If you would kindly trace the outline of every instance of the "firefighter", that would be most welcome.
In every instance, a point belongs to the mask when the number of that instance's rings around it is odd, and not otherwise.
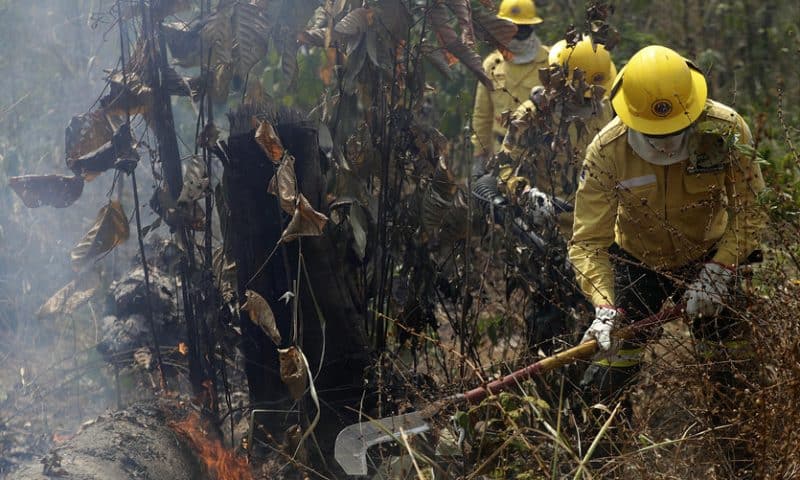
[[[513,111],[527,98],[532,87],[540,84],[538,69],[547,67],[548,51],[534,31],[535,26],[543,21],[537,14],[533,0],[503,0],[499,7],[497,17],[514,23],[518,29],[513,39],[507,46],[507,52],[494,51],[483,61],[483,68],[493,82],[494,90],[490,91],[480,82],[477,87],[472,122],[473,131],[472,140],[474,154],[473,169],[475,177],[483,172],[486,160],[499,150],[505,131],[501,121],[501,114],[506,111]]]
[[[606,96],[617,73],[610,55],[603,45],[594,44],[588,36],[569,46],[565,39],[557,43],[550,49],[548,60],[553,78],[563,79],[559,86],[555,81],[548,92],[541,86],[533,87],[531,96],[511,116],[509,128],[497,157],[499,189],[507,198],[521,206],[530,222],[538,226],[547,245],[547,254],[533,259],[541,262],[534,266],[540,280],[525,306],[526,338],[530,350],[551,353],[558,345],[561,336],[574,329],[576,316],[582,316],[589,308],[573,281],[566,263],[566,242],[572,233],[572,204],[577,186],[577,175],[585,148],[591,140],[611,118],[611,108]]]
[[[595,307],[595,315],[582,340],[596,339],[602,352],[586,370],[583,381],[591,402],[615,402],[640,367],[644,337],[623,342],[614,339],[614,331],[623,324],[642,319],[658,311],[667,298],[683,300],[690,327],[699,344],[712,349],[718,363],[730,367],[746,339],[745,325],[731,309],[738,291],[738,269],[757,248],[766,217],[757,205],[757,195],[766,187],[758,164],[754,162],[751,131],[740,115],[731,108],[707,98],[707,86],[702,71],[673,50],[662,46],[649,46],[636,53],[616,78],[610,94],[611,103],[617,115],[595,138],[587,149],[576,196],[574,230],[568,253],[582,289]],[[730,386],[733,376],[722,372],[718,380]]]
[[[563,39],[551,47],[548,60],[550,65],[560,69],[566,84],[568,95],[557,95],[547,131],[537,131],[537,123],[534,118],[537,109],[534,99],[545,99],[544,87],[538,86],[533,88],[529,99],[522,103],[511,116],[509,130],[504,137],[501,152],[506,153],[501,160],[498,177],[501,187],[510,198],[520,198],[526,195],[545,199],[539,203],[553,205],[552,198],[558,199],[554,203],[567,206],[573,202],[577,184],[577,176],[586,146],[613,116],[607,96],[617,71],[610,54],[602,44],[593,44],[589,37],[584,37],[572,47]],[[572,212],[559,212],[558,225],[561,234],[567,239],[571,238],[572,222]],[[569,142],[551,144],[554,136]],[[559,127],[567,131],[558,132]]]

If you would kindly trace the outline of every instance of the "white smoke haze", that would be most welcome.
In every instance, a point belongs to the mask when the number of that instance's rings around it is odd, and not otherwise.
[[[99,339],[105,305],[97,298],[79,309],[74,316],[37,318],[36,311],[53,294],[77,276],[70,264],[70,251],[94,223],[98,210],[107,203],[115,175],[113,169],[86,183],[81,197],[72,205],[62,209],[45,206],[29,210],[8,186],[8,177],[30,174],[71,174],[65,160],[65,128],[74,115],[88,112],[105,92],[105,69],[116,68],[119,58],[119,32],[109,12],[116,3],[102,0],[0,0],[0,179],[0,357],[0,430],[18,426],[29,431],[73,432],[79,423],[115,405],[113,378],[94,348]],[[91,268],[103,272],[104,287],[130,268],[137,248],[134,235]],[[122,184],[109,198],[120,199],[135,233],[130,179],[121,176]],[[153,189],[148,167],[138,169],[141,204],[146,205]],[[142,221],[145,226],[155,218],[148,207],[142,208]],[[10,467],[6,461],[0,461],[0,477]],[[141,164],[150,163],[145,155]]]

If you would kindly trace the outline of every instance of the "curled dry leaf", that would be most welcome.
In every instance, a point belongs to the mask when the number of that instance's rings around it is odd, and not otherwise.
[[[274,315],[267,301],[259,294],[252,290],[246,290],[245,294],[246,298],[246,302],[242,307],[243,310],[247,311],[252,322],[260,327],[278,347],[281,344],[282,338],[276,324]]]
[[[85,180],[90,181],[102,172],[115,167],[131,172],[138,162],[138,155],[132,146],[132,139],[128,125],[123,125],[113,135],[111,140],[101,145],[98,149],[76,158],[71,157],[67,158],[67,166],[75,173],[82,176]]]
[[[325,215],[316,211],[302,193],[299,193],[297,202],[292,219],[282,234],[280,241],[286,243],[302,236],[320,236],[329,218]]]
[[[118,201],[111,201],[100,210],[93,226],[83,238],[70,252],[72,263],[75,270],[81,269],[100,256],[110,251],[129,237],[129,229],[128,220]]]
[[[73,116],[65,130],[65,146],[67,158],[78,158],[96,150],[111,140],[114,132],[111,125],[103,111],[93,111],[89,113]]]
[[[177,202],[178,206],[182,208],[191,204],[211,193],[210,192],[210,181],[206,170],[206,166],[199,157],[193,155],[184,173],[183,186]]]
[[[40,307],[36,313],[37,318],[59,315],[68,315],[74,313],[77,309],[88,301],[95,293],[99,285],[99,278],[95,275],[86,275],[71,281],[54,294]]]
[[[285,349],[279,349],[280,374],[282,381],[286,384],[290,394],[294,400],[299,400],[305,392],[308,382],[308,377],[302,353],[297,346],[292,346]]]
[[[284,149],[280,140],[272,125],[268,122],[264,121],[260,122],[255,134],[255,140],[272,162],[276,163],[280,162],[284,152]]]
[[[295,208],[297,201],[297,181],[294,167],[295,159],[290,155],[286,155],[272,178],[268,187],[268,193],[275,195],[279,198],[281,208],[290,215],[294,214]]]
[[[77,176],[68,177],[61,175],[23,175],[9,178],[9,185],[28,208],[36,208],[44,205],[63,208],[73,204],[82,194],[84,183],[83,177]]]

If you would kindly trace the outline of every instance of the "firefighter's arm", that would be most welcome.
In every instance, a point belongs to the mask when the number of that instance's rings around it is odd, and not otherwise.
[[[576,195],[573,234],[569,249],[569,258],[575,270],[577,280],[582,290],[595,306],[614,305],[614,274],[607,249],[613,244],[618,200],[614,188],[615,172],[612,159],[601,157],[597,137],[588,147],[581,175],[581,180]]]
[[[472,119],[472,124],[473,134],[471,138],[474,155],[486,157],[493,153],[492,131],[494,118],[494,109],[489,91],[486,86],[478,82]]]
[[[756,152],[752,151],[752,139],[749,128],[741,117],[737,117],[738,127],[738,143],[751,147],[734,149],[733,158],[726,173],[726,191],[728,199],[729,219],[726,231],[720,240],[713,261],[733,268],[743,262],[751,252],[758,248],[761,233],[766,223],[766,212],[758,205],[757,196],[766,188],[759,165],[754,162]]]

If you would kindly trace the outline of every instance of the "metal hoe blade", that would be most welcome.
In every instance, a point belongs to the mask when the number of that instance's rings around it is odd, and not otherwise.
[[[399,440],[401,430],[407,435],[418,434],[427,431],[430,427],[420,411],[412,413],[363,422],[351,425],[342,429],[336,438],[334,456],[347,475],[367,475],[368,472],[366,458],[368,447],[381,443],[393,440]]]

